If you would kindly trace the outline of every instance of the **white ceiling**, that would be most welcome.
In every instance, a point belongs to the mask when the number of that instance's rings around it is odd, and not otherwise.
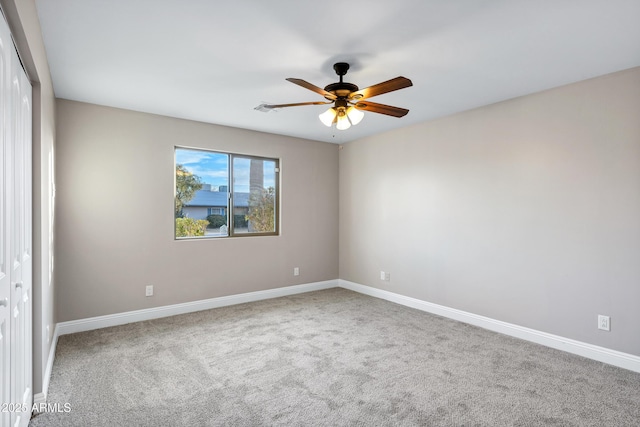
[[[296,137],[339,143],[476,107],[640,65],[640,0],[357,0],[342,1],[254,0],[232,1],[196,0],[36,0],[56,96],[63,98]],[[410,109],[408,116],[397,118],[366,112],[362,123],[345,131],[324,127],[317,117],[327,106],[294,107],[266,113],[254,110],[258,104],[322,101],[322,96],[284,80],[293,76],[322,87],[339,80],[331,66],[338,61],[350,62],[351,68],[345,79],[363,88],[400,75],[411,79],[415,86],[375,97],[372,101]]]

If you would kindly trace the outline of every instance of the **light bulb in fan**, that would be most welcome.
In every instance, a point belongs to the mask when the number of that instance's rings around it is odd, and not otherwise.
[[[332,127],[331,126],[334,121],[336,117],[336,112],[335,108],[332,107],[323,113],[319,115],[319,118],[324,125],[328,127]]]
[[[363,119],[364,115],[365,114],[361,111],[352,106],[347,109],[347,115],[352,125],[357,125]]]
[[[347,113],[343,111],[339,111],[337,117],[337,123],[336,128],[339,130],[345,130],[351,127],[351,123],[350,123],[346,114]]]

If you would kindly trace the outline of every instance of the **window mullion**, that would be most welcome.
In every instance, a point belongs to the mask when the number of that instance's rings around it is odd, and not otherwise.
[[[233,167],[234,155],[229,153],[228,158],[228,225],[228,236],[232,238],[235,234],[235,227],[234,220],[235,216],[234,207],[234,178]]]

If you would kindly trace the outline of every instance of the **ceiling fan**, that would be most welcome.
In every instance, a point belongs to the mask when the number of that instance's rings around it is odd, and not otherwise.
[[[342,81],[349,68],[349,63],[339,62],[332,66],[341,81],[327,85],[323,89],[301,79],[293,78],[287,78],[286,80],[324,96],[327,101],[309,102],[282,104],[262,104],[254,109],[262,111],[268,111],[279,108],[310,105],[335,104],[319,116],[321,122],[330,128],[335,122],[337,129],[342,130],[348,129],[352,125],[358,124],[364,116],[363,110],[395,117],[404,117],[410,110],[372,102],[367,99],[375,96],[412,86],[411,80],[401,76],[360,90],[355,84]]]

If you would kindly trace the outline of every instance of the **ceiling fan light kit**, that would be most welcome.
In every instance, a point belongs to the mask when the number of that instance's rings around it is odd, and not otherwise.
[[[332,124],[336,123],[336,128],[340,130],[346,130],[352,125],[357,125],[364,118],[364,113],[358,110],[354,107],[348,105],[346,101],[342,100],[335,100],[336,107],[331,107],[323,113],[319,115],[319,118],[322,123],[328,127],[332,127]]]
[[[323,89],[303,80],[295,78],[287,78],[286,80],[324,96],[327,102],[309,102],[286,104],[262,104],[254,109],[262,111],[268,111],[279,108],[308,105],[334,104],[318,117],[324,125],[331,127],[335,122],[337,130],[345,130],[353,125],[357,125],[364,117],[363,110],[395,117],[402,117],[407,114],[409,110],[377,103],[360,101],[368,98],[408,87],[412,86],[412,81],[402,76],[360,90],[357,85],[342,81],[349,68],[349,63],[338,62],[333,67],[340,79],[339,82],[329,84]]]

